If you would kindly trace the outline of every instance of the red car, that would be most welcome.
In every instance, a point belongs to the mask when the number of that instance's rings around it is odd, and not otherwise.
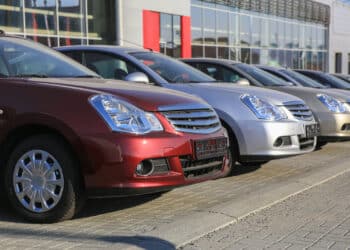
[[[228,169],[226,154],[227,140],[215,111],[201,99],[182,93],[142,84],[138,85],[100,79],[96,74],[65,56],[42,45],[20,38],[7,36],[2,33],[0,40],[0,163],[5,191],[13,208],[26,219],[36,222],[54,222],[71,218],[87,194],[91,196],[106,196],[131,195],[164,191],[179,186],[224,176]]]

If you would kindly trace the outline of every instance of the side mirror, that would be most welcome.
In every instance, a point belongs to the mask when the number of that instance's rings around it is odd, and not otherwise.
[[[143,83],[148,84],[149,82],[149,78],[144,73],[140,72],[133,72],[135,73],[131,73],[127,75],[124,79],[126,81],[139,83]]]
[[[249,86],[250,84],[250,82],[246,79],[242,78],[244,79],[240,79],[235,83],[239,85]]]

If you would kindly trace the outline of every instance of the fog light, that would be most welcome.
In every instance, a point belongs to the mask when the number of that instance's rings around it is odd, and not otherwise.
[[[275,142],[274,143],[274,147],[288,146],[292,145],[291,137],[289,136],[285,136],[277,138]]]
[[[137,165],[136,170],[136,174],[140,176],[148,176],[152,174],[154,170],[153,164],[150,161],[146,160]]]
[[[274,145],[275,147],[279,147],[283,145],[283,141],[281,137],[280,137],[275,141]]]
[[[341,129],[342,131],[346,131],[350,130],[350,124],[344,124]]]

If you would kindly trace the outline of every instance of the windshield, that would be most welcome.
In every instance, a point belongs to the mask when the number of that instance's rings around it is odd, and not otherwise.
[[[325,79],[330,82],[330,84],[336,87],[336,88],[349,89],[350,89],[350,83],[349,83],[334,76],[328,74],[324,74]]]
[[[249,75],[261,84],[261,85],[266,86],[289,86],[291,85],[287,82],[265,71],[253,66],[241,63],[237,64],[235,64],[236,67],[242,71]]]
[[[326,87],[314,80],[301,74],[291,70],[281,70],[281,72],[282,72],[294,79],[303,86],[305,87],[318,88],[326,88]]]
[[[215,82],[216,80],[199,71],[184,63],[166,56],[157,53],[147,52],[138,52],[134,53],[129,53],[150,68],[168,82],[171,83],[198,83]]]
[[[0,72],[0,77],[100,77],[93,72],[62,54],[51,49],[45,46],[35,42],[19,38],[9,37],[0,37],[0,62],[0,66],[2,65]]]
[[[350,83],[350,76],[346,75],[336,74],[331,74],[334,76],[340,79],[349,83]]]

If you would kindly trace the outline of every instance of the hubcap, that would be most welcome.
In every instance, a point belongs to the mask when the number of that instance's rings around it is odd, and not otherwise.
[[[54,208],[60,200],[62,196],[64,185],[64,178],[62,169],[58,161],[51,155],[47,152],[42,150],[32,150],[22,155],[16,164],[13,175],[13,182],[15,194],[22,205],[31,212],[40,213],[46,212]]]

